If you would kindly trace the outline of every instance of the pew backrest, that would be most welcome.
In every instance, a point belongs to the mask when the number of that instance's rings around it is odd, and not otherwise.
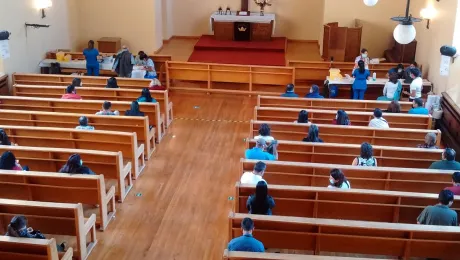
[[[7,260],[72,260],[73,252],[72,248],[67,249],[65,253],[60,258],[56,245],[56,241],[54,238],[46,239],[40,239],[20,238],[5,236],[0,236],[0,259]]]
[[[349,257],[327,256],[303,255],[299,254],[294,254],[272,253],[249,252],[235,251],[230,251],[227,249],[224,250],[223,259],[226,260],[256,260],[260,259],[273,260],[376,260],[376,258],[363,258]]]

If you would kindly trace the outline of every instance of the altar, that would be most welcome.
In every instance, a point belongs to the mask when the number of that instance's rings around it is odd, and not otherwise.
[[[226,15],[215,12],[210,16],[210,26],[215,38],[218,40],[237,41],[270,41],[275,31],[275,14],[266,14],[262,17],[259,12],[252,12],[247,15],[239,15],[235,12]]]

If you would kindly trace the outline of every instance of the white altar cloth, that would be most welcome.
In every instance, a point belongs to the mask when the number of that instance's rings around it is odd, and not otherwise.
[[[239,22],[260,23],[269,23],[273,21],[273,28],[272,35],[274,35],[275,31],[276,19],[276,15],[272,13],[267,13],[266,12],[264,16],[261,16],[259,11],[254,11],[256,12],[251,12],[249,16],[238,16],[235,11],[234,13],[233,11],[231,15],[219,15],[218,12],[213,13],[210,18],[210,31],[212,34],[213,30],[213,26],[212,22],[213,20],[217,22]]]

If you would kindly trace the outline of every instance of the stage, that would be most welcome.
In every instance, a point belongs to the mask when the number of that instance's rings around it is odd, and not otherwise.
[[[215,63],[228,64],[258,65],[267,66],[286,66],[286,60],[285,56],[287,47],[287,39],[284,37],[275,37],[270,41],[221,41],[215,40],[213,35],[203,35],[195,45],[193,52],[188,61],[193,62]]]

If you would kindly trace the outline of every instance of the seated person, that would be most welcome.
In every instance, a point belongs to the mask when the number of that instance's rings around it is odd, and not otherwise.
[[[392,100],[387,109],[386,111],[385,109],[385,112],[390,113],[400,113],[401,111],[401,107],[399,101],[395,100]]]
[[[304,97],[309,98],[322,98],[320,99],[324,98],[323,96],[319,94],[319,87],[316,85],[312,85],[311,90],[310,88],[310,93],[309,93]]]
[[[411,74],[411,69],[415,69],[413,68],[419,69],[416,61],[414,61],[410,63],[409,67],[407,67],[404,71],[404,83],[408,83],[408,84],[412,83],[413,79],[410,74]]]
[[[439,149],[438,145],[437,147],[436,144],[437,138],[435,133],[427,133],[425,137],[425,143],[423,144],[418,145],[417,148],[435,149]]]
[[[265,140],[267,142],[271,142],[275,139],[271,136],[271,130],[269,125],[264,123],[265,124],[261,124],[259,130],[258,129],[259,135],[254,137],[255,140],[261,139],[261,138]]]
[[[145,66],[146,64],[144,60],[145,59],[140,58],[144,56],[142,55],[145,55],[145,52],[143,51],[139,51],[137,56],[135,58],[135,65],[138,66]]]
[[[335,125],[351,125],[351,121],[350,121],[348,116],[346,112],[343,110],[338,110],[335,118],[332,123]]]
[[[423,101],[421,98],[417,98],[413,100],[412,110],[411,108],[408,112],[409,114],[413,114],[428,115],[429,113],[428,108],[427,110],[424,106],[423,108]]]
[[[294,84],[288,84],[286,87],[286,92],[280,96],[285,97],[292,97],[297,98],[299,97],[298,94],[295,93],[294,90],[295,87]]]
[[[351,186],[349,182],[345,177],[343,173],[340,169],[332,169],[330,172],[330,180],[329,178],[330,183],[328,187],[328,188],[343,189],[349,189],[352,187]]]
[[[455,162],[456,152],[454,149],[448,148],[443,152],[442,156],[442,160],[432,163],[429,169],[448,170],[454,170],[456,171],[460,170],[460,163],[456,161]]]
[[[0,169],[2,170],[6,170],[23,171],[23,169],[21,165],[19,164],[19,160],[17,160],[14,154],[10,151],[6,151],[1,155],[0,160]]]
[[[157,74],[155,68],[154,62],[153,61],[147,54],[143,53],[139,55],[140,60],[142,60],[144,64],[143,66],[146,71],[146,73],[145,78],[152,79],[157,78]]]
[[[451,226],[458,227],[457,211],[450,209],[454,201],[454,195],[452,191],[448,190],[442,190],[438,196],[438,201],[439,203],[433,206],[427,206],[417,218],[417,224],[427,225],[446,226]]]
[[[366,71],[367,70],[369,70],[370,59],[368,55],[368,50],[365,48],[364,47],[361,51],[360,55],[355,58],[354,70],[355,68],[356,70],[359,67],[358,64],[361,60],[364,63]]]
[[[308,112],[305,110],[301,110],[299,113],[298,118],[294,123],[309,123]]]
[[[396,66],[396,67],[389,70],[387,74],[387,78],[388,77],[392,74],[396,74],[398,80],[399,79],[403,79],[404,77],[404,65],[400,63]]]
[[[454,186],[445,188],[447,190],[453,191],[454,195],[460,195],[460,172],[454,172],[452,176],[452,183],[453,185]]]
[[[60,98],[63,99],[71,99],[80,100],[83,98],[80,95],[76,94],[76,91],[75,86],[71,85],[69,85],[66,89],[66,94],[65,94]]]
[[[88,125],[88,118],[85,116],[83,116],[79,118],[79,125],[74,129],[83,130],[95,130],[94,126],[92,126]]]
[[[228,244],[228,250],[231,251],[257,252],[264,252],[265,250],[264,245],[253,237],[252,234],[254,230],[254,224],[251,218],[244,218],[241,224],[243,235],[239,237],[232,239]]]
[[[114,77],[112,77],[108,79],[107,82],[106,88],[119,88],[118,84],[117,83],[117,79]]]
[[[95,175],[95,173],[90,169],[86,166],[83,165],[83,162],[79,154],[72,154],[69,158],[67,162],[59,171],[59,173],[80,174]]]
[[[130,109],[125,112],[125,116],[139,116],[143,117],[145,116],[143,112],[140,111],[138,102],[136,101],[132,101],[132,103]]]
[[[391,73],[389,77],[389,81],[385,84],[383,91],[383,96],[379,97],[377,100],[389,101],[392,100],[399,100],[402,89],[402,85],[397,77],[397,73]]]
[[[415,68],[410,70],[410,76],[413,80],[410,84],[410,92],[404,91],[403,92],[404,94],[409,95],[409,101],[413,102],[412,101],[417,98],[421,98],[422,96],[423,84],[423,80],[421,77],[421,73],[419,69]]]
[[[7,232],[4,236],[23,238],[46,239],[44,235],[39,231],[34,231],[31,227],[27,227],[28,222],[26,217],[25,217],[21,215],[17,215],[12,218],[7,228]]]
[[[149,90],[166,90],[166,87],[162,86],[161,82],[156,78],[155,78],[153,79],[152,79],[149,85]]]
[[[18,145],[14,143],[13,143],[10,141],[8,136],[6,132],[2,129],[0,129],[0,145]]]
[[[316,124],[312,124],[309,129],[307,137],[306,137],[301,141],[306,142],[321,142],[322,144],[323,140],[320,138],[319,137],[319,129]]]
[[[259,181],[256,186],[256,189],[255,194],[249,196],[249,197],[246,204],[249,214],[268,215],[272,215],[272,208],[275,207],[275,203],[272,197],[268,195],[268,190],[267,183],[264,181]]]
[[[353,166],[359,166],[370,167],[377,166],[377,160],[373,155],[373,149],[370,143],[365,142],[361,144],[360,156],[356,157],[352,163]]]
[[[72,80],[72,84],[71,85],[75,87],[82,87],[83,84],[81,79],[79,78],[75,78]]]
[[[378,108],[377,107],[374,111],[374,118],[370,121],[368,126],[371,127],[376,128],[380,128],[384,129],[385,128],[389,128],[389,124],[388,123],[382,116],[383,115],[382,111]]]
[[[119,115],[119,111],[116,110],[114,111],[111,110],[111,106],[112,106],[111,102],[105,100],[102,106],[102,110],[96,113],[96,115]]]
[[[137,100],[137,102],[147,102],[156,103],[157,101],[153,98],[152,97],[150,92],[148,88],[143,88],[141,94],[141,95]]]
[[[254,185],[258,184],[258,182],[262,181],[266,182],[265,181],[263,178],[264,173],[266,168],[266,164],[264,162],[260,161],[256,163],[252,172],[247,172],[243,173],[242,178],[241,176],[240,182],[243,184],[250,184]]]
[[[277,143],[273,144],[273,154],[271,154],[265,151],[267,147],[266,141],[263,139],[259,139],[255,141],[257,142],[255,147],[251,149],[247,149],[245,152],[245,158],[247,159],[260,160],[277,160],[278,156],[277,149]]]

